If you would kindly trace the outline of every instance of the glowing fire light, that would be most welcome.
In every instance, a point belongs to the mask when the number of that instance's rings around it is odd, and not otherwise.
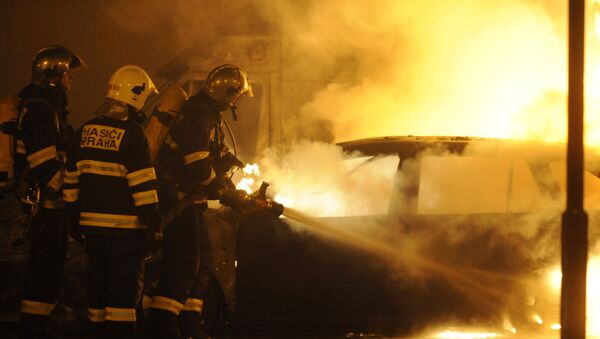
[[[507,314],[503,314],[502,319],[503,325],[503,329],[508,332],[514,334],[518,333],[517,332],[517,329],[514,327],[510,318]]]
[[[600,335],[600,292],[596,287],[600,282],[600,256],[592,256],[588,262],[587,283],[588,288],[587,291],[587,333],[591,335]],[[553,288],[557,295],[560,292],[562,275],[560,268],[555,268],[549,272],[547,277],[549,285]],[[551,324],[550,328],[554,330],[560,329],[560,324]]]
[[[250,194],[258,188],[257,186],[259,181],[254,179],[258,179],[260,175],[260,172],[258,164],[246,164],[242,171],[244,176],[237,181],[236,185],[236,189],[245,191]]]
[[[499,334],[490,332],[465,332],[459,331],[448,330],[439,333],[433,338],[446,339],[480,339],[495,338],[499,338],[500,336]]]
[[[445,53],[446,59],[435,53],[423,56],[419,71],[428,76],[414,77],[423,81],[412,84],[411,90],[419,95],[401,102],[396,100],[407,84],[403,82],[393,83],[387,88],[376,82],[372,87],[363,82],[355,87],[330,86],[317,94],[313,103],[307,106],[307,111],[324,109],[329,117],[342,117],[353,124],[336,123],[336,136],[341,140],[362,137],[401,134],[432,135],[475,135],[493,137],[551,141],[564,141],[566,132],[565,115],[566,82],[564,68],[565,36],[556,36],[552,22],[539,12],[520,7],[513,26],[506,26],[506,18],[513,16],[508,7],[503,7],[498,20],[481,32],[479,41],[469,33],[467,42],[449,42],[457,47]],[[588,0],[592,6],[592,26],[588,31],[586,89],[586,146],[600,146],[600,31],[600,0]],[[315,183],[293,178],[287,181],[274,179],[274,184],[280,184],[275,200],[287,206],[313,206],[314,210],[304,209],[315,215],[326,214],[332,210],[342,210],[346,207],[338,202],[343,190],[332,193],[297,189],[291,185],[304,186]],[[600,334],[600,291],[592,288],[600,283],[600,257],[590,259],[588,270],[588,334]],[[247,164],[242,171],[247,176],[242,178],[236,187],[251,192],[256,189],[260,172],[257,164]],[[437,334],[436,338],[499,338],[500,334],[489,332],[467,332],[446,330]],[[447,47],[448,39],[433,38],[440,32],[424,31],[414,37],[420,41],[427,41],[427,49],[432,50]],[[557,268],[549,274],[548,281],[558,292],[563,277]],[[451,87],[430,81],[438,78],[441,73],[453,83]],[[440,112],[452,115],[451,121],[438,122]],[[496,57],[499,51],[527,51],[523,54],[506,53],[502,58]],[[561,325],[545,318],[551,330],[559,330]],[[533,319],[539,325],[544,324],[544,319],[536,314]],[[359,116],[357,112],[370,112],[367,117]],[[459,27],[442,23],[438,27]],[[431,100],[431,92],[436,92],[436,100]],[[448,31],[456,36],[461,36],[460,32]],[[478,25],[483,21],[475,14]],[[418,25],[427,29],[434,25]],[[396,67],[404,72],[408,67]],[[326,31],[315,25],[318,32]],[[398,115],[399,111],[413,114]],[[447,68],[449,64],[456,65],[451,69]],[[303,28],[302,35],[309,36]],[[307,164],[295,164],[299,168]]]
[[[249,178],[243,177],[236,186],[236,189],[243,190],[250,194],[251,192],[252,194],[252,188],[251,188],[254,184],[254,180],[253,178]]]
[[[552,287],[556,290],[560,290],[561,287],[562,275],[560,268],[554,268],[549,274],[550,283]]]
[[[255,164],[246,164],[244,168],[243,169],[243,173],[247,175],[249,175],[260,176],[260,172],[258,164],[254,163]]]
[[[587,292],[587,330],[589,334],[600,335],[600,291],[597,287],[600,282],[600,256],[595,256],[588,261]]]

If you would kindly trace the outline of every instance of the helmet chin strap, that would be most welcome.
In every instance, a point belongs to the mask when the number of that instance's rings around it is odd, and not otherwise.
[[[138,123],[141,125],[143,124],[146,119],[146,117],[143,111],[135,109],[133,106],[129,105],[127,105],[128,111],[128,115]]]
[[[237,110],[237,106],[233,105],[232,104],[231,109],[233,120],[233,121],[237,121],[238,119]]]

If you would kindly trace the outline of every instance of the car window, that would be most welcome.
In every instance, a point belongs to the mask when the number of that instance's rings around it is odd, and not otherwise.
[[[466,214],[489,213],[523,212],[532,210],[537,207],[541,194],[531,171],[524,160],[461,156],[424,156],[421,162],[417,208],[417,214]]]
[[[535,210],[540,207],[541,199],[541,193],[533,174],[525,160],[513,160],[512,165],[511,182],[511,190],[508,195],[509,202],[508,200],[507,212],[526,212]]]
[[[289,201],[291,205],[298,207],[317,217],[347,217],[362,216],[383,215],[387,213],[390,204],[400,157],[395,156],[365,156],[349,158],[343,161],[343,169],[323,187],[313,185],[309,197],[309,201]]]
[[[600,209],[600,179],[596,176],[588,171],[584,171],[584,200],[586,209]],[[554,178],[557,182],[561,192],[566,193],[566,164],[563,162],[556,161],[550,163],[550,170]]]
[[[399,162],[398,156],[382,156],[378,157],[369,156],[363,157],[352,158],[344,160],[344,165],[346,169],[346,179],[343,181],[354,186],[348,189],[346,194],[341,197],[343,208],[323,216],[331,217],[346,216],[357,216],[382,215],[387,213],[391,200],[394,184]]]

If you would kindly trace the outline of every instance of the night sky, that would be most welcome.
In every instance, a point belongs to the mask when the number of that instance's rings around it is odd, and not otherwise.
[[[136,64],[146,69],[158,86],[165,80],[157,77],[157,70],[182,53],[191,55],[222,35],[276,35],[285,39],[287,74],[297,73],[311,80],[317,79],[306,95],[292,85],[282,92],[292,108],[283,113],[287,132],[322,128],[322,121],[329,120],[336,141],[387,135],[450,135],[553,140],[564,140],[564,103],[566,64],[566,2],[561,0],[470,0],[442,1],[382,0],[378,1],[314,0],[86,0],[22,1],[0,0],[0,41],[2,48],[0,95],[15,94],[29,82],[31,58],[41,46],[61,43],[79,54],[90,67],[77,75],[70,97],[71,121],[76,127],[89,118],[103,99],[111,72],[126,64]],[[540,113],[548,123],[539,124]],[[291,83],[299,80],[291,75]]]
[[[88,65],[88,69],[76,75],[73,89],[69,94],[71,117],[72,123],[77,126],[89,117],[102,100],[106,90],[106,85],[112,71],[124,64],[133,63],[142,66],[151,73],[170,57],[161,51],[165,48],[149,34],[137,34],[126,31],[109,18],[98,0],[84,1],[27,1],[0,1],[0,18],[3,28],[0,33],[3,49],[1,67],[2,81],[0,85],[0,94],[15,94],[28,83],[30,76],[30,66],[32,58],[40,47],[50,44],[58,44],[66,46],[81,56]]]
[[[0,71],[2,78],[0,85],[0,95],[16,94],[29,82],[31,60],[40,47],[50,44],[64,45],[80,55],[90,67],[76,75],[73,90],[69,93],[71,121],[77,127],[91,116],[104,97],[108,80],[113,71],[124,64],[136,64],[146,69],[158,85],[164,80],[155,76],[155,72],[179,52],[214,33],[215,24],[211,24],[205,17],[215,16],[211,13],[229,5],[220,1],[213,1],[210,8],[206,8],[207,1],[142,1],[88,0],[84,1],[70,0],[38,1],[30,0],[1,0],[0,5],[0,41],[2,48]],[[188,17],[177,18],[187,10]],[[190,27],[189,31],[185,29],[186,25]],[[204,26],[208,29],[197,29]]]

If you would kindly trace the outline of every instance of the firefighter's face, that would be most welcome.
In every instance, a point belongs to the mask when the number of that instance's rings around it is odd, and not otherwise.
[[[71,90],[74,76],[74,72],[70,70],[62,74],[61,83],[64,90],[64,91],[68,91]]]

